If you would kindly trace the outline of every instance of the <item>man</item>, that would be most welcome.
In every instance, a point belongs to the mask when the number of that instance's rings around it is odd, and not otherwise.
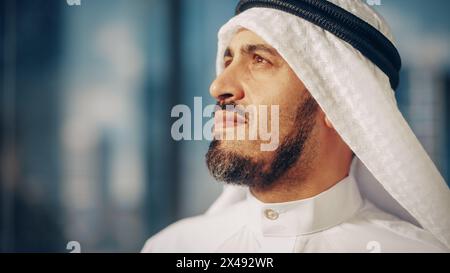
[[[398,84],[399,58],[386,23],[362,1],[348,0],[259,0],[242,0],[237,7],[237,15],[220,29],[217,65],[218,74],[209,91],[223,109],[216,112],[214,134],[219,135],[243,126],[251,131],[247,115],[233,114],[233,122],[228,123],[226,105],[248,106],[253,105],[279,106],[278,118],[280,143],[274,151],[260,151],[261,140],[216,139],[212,141],[206,159],[209,170],[215,178],[228,184],[223,193],[206,214],[177,222],[151,238],[144,247],[143,252],[434,252],[448,251],[450,244],[450,194],[447,186],[398,111],[393,93]]]

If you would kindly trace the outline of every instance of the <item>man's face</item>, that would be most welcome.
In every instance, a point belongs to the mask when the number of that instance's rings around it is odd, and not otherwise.
[[[227,111],[216,111],[214,134],[226,134],[226,131],[245,128],[247,134],[245,140],[235,140],[227,138],[213,141],[206,156],[208,167],[215,178],[226,182],[254,186],[268,186],[277,180],[295,164],[303,163],[306,167],[314,153],[312,137],[318,106],[305,87],[278,52],[257,35],[249,30],[241,29],[234,37],[224,55],[225,70],[214,81],[211,86],[210,92],[220,105],[236,105],[242,107],[254,106],[259,107],[263,105],[268,109],[266,129],[271,127],[272,119],[277,118],[279,122],[279,127],[270,129],[278,129],[279,143],[278,147],[272,151],[261,151],[261,145],[264,141],[258,137],[254,140],[247,139],[250,134],[260,135],[259,129],[261,125],[253,126],[249,119],[254,118],[252,114],[238,117],[234,116],[234,122],[228,123],[224,122]],[[272,106],[278,106],[279,115],[273,115],[270,110]]]

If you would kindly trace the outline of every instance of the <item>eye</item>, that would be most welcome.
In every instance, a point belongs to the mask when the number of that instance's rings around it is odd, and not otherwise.
[[[230,58],[228,58],[224,60],[224,67],[226,68],[227,67],[232,63],[232,59]]]
[[[255,54],[253,58],[255,62],[255,63],[260,64],[270,64],[270,62],[264,58],[259,55]]]

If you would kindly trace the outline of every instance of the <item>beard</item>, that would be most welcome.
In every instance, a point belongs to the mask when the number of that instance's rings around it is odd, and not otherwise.
[[[318,106],[315,100],[309,94],[308,97],[298,106],[293,128],[281,142],[278,147],[269,158],[259,159],[242,154],[236,151],[229,150],[221,147],[221,140],[213,140],[206,155],[206,164],[211,174],[215,179],[229,184],[250,186],[248,187],[265,188],[271,186],[277,181],[300,160],[300,169],[299,176],[294,180],[298,181],[306,178],[313,155],[313,143],[311,143],[311,136],[315,123],[315,118]]]

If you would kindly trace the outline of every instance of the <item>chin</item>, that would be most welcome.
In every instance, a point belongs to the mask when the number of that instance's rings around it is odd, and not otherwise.
[[[264,154],[265,155],[269,153],[267,152],[262,152],[261,149],[261,145],[259,141],[239,140],[218,140],[218,146],[222,151],[229,152],[233,152],[243,156],[259,156]]]

